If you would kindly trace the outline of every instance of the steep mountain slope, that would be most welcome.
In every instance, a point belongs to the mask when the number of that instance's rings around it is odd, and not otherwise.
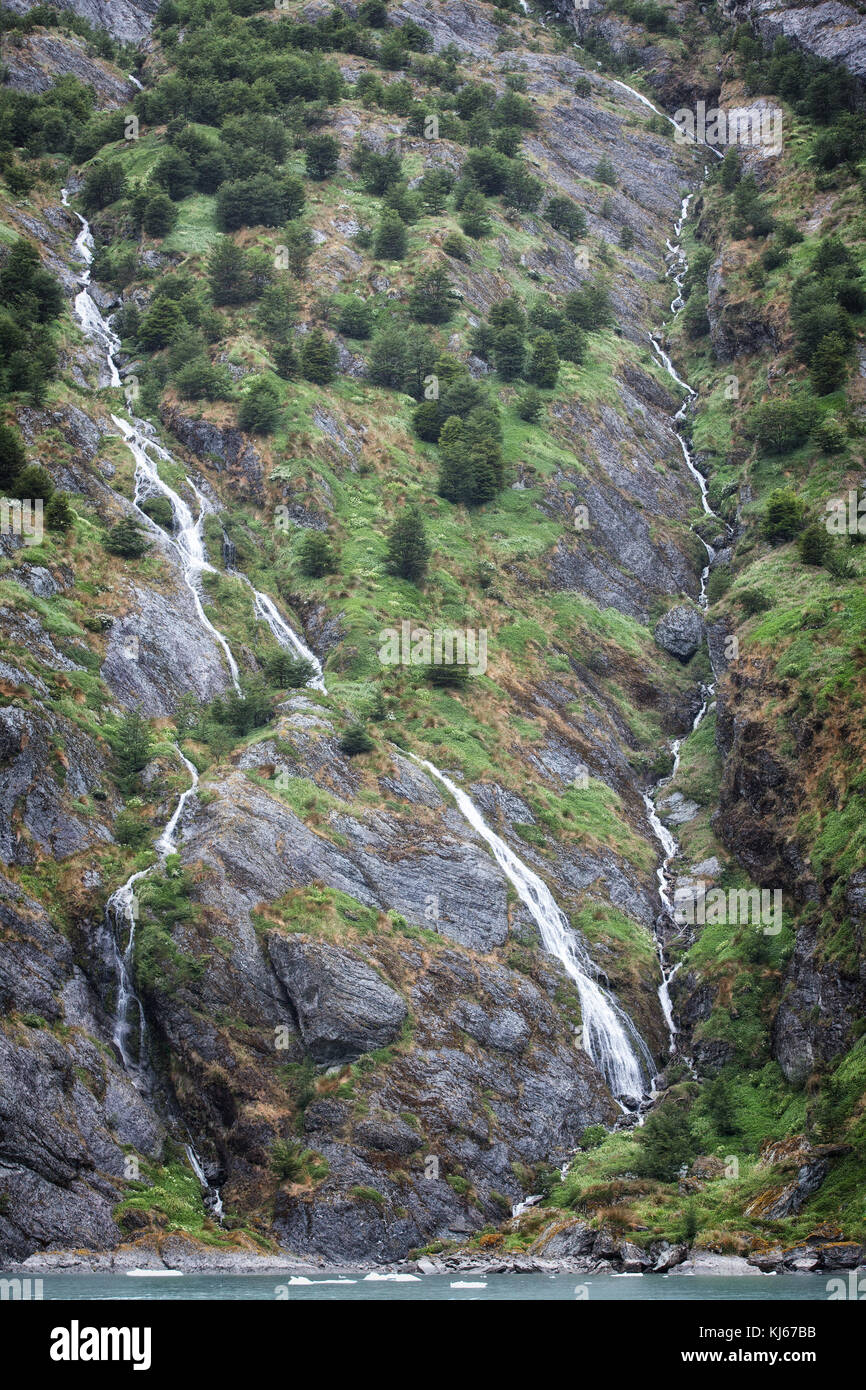
[[[791,339],[784,305],[746,272],[762,246],[732,219],[755,210],[715,173],[699,192],[705,158],[567,38],[519,12],[465,3],[336,11],[320,6],[169,2],[135,60],[140,92],[124,78],[133,56],[67,21],[14,26],[10,90],[43,93],[33,56],[59,44],[104,117],[66,86],[67,132],[43,119],[58,89],[7,105],[1,236],[12,266],[23,236],[68,296],[50,331],[59,368],[44,381],[11,372],[4,417],[71,504],[71,525],[2,536],[3,893],[0,1238],[8,1258],[60,1247],[103,1249],[181,1231],[208,1243],[368,1262],[471,1237],[491,1248],[553,1247],[619,1261],[626,1232],[654,1258],[697,1202],[705,1243],[756,1251],[809,1233],[861,1237],[857,1016],[862,1015],[862,844],[842,842],[855,827],[858,573],[823,578],[761,532],[765,500],[782,475],[755,447],[751,410]],[[546,949],[538,913],[421,758],[444,770],[567,914],[579,958],[610,992],[655,1112],[636,1138],[637,1095],[617,1085],[573,969]],[[677,923],[658,894],[661,849],[644,794],[673,767],[668,744],[694,730],[656,804],[681,841],[674,884],[780,890],[785,921]],[[476,675],[382,655],[403,626],[484,634],[486,661]],[[673,226],[688,193],[686,304],[666,347],[701,396],[693,416],[673,421],[683,397],[650,340],[670,315]],[[841,455],[805,444],[792,480],[814,503],[857,480],[856,387]],[[834,224],[861,214],[844,183],[809,191],[823,213],[780,271],[790,279]],[[783,217],[811,174],[790,143],[778,164],[755,160],[761,190]],[[432,554],[425,575],[388,562],[388,535],[418,507]],[[718,39],[687,68],[655,37],[664,93],[700,90]],[[115,38],[141,40],[156,8],[111,6]],[[74,207],[89,216],[95,241],[92,300],[80,301],[87,249]],[[706,515],[679,429],[692,440],[716,515]],[[705,543],[711,544],[709,648],[702,646]],[[547,1202],[498,1231],[515,1202],[542,1191]],[[829,665],[828,686],[809,700],[815,646]],[[298,667],[286,620],[324,668]],[[839,618],[796,633],[825,596]],[[741,78],[728,61],[716,80],[736,100]],[[700,1152],[704,1169],[676,1187],[677,1170]],[[193,767],[178,827],[163,833]],[[680,1054],[670,1059],[669,980]],[[126,907],[112,893],[139,870]],[[735,1148],[737,1174],[712,1169]],[[659,1167],[661,1127],[676,1130]],[[582,1146],[564,1186],[556,1172]]]

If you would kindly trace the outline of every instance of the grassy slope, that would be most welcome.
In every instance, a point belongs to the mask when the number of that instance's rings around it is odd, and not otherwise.
[[[849,874],[866,864],[863,806],[864,688],[862,636],[864,613],[862,546],[847,549],[856,573],[845,581],[799,561],[796,542],[771,547],[759,533],[764,504],[772,489],[790,485],[820,520],[827,498],[843,496],[863,477],[862,382],[855,371],[846,389],[818,399],[820,411],[841,416],[848,430],[844,450],[830,455],[812,441],[782,457],[767,457],[747,435],[746,417],[774,379],[802,387],[807,372],[788,355],[793,342],[788,310],[792,280],[808,266],[820,238],[837,234],[866,270],[866,219],[862,192],[844,172],[818,186],[809,156],[814,129],[782,102],[786,135],[782,156],[762,166],[762,191],[775,218],[793,222],[805,235],[788,262],[757,283],[748,277],[765,244],[757,239],[733,242],[726,230],[731,201],[716,183],[705,190],[698,207],[699,235],[690,223],[683,243],[691,260],[703,243],[722,256],[729,301],[775,324],[778,351],[739,355],[733,363],[717,362],[706,338],[694,341],[677,321],[671,330],[672,356],[701,397],[693,419],[693,447],[705,460],[711,504],[732,522],[737,490],[747,498],[738,514],[742,525],[726,590],[710,607],[709,620],[724,620],[740,644],[734,668],[748,684],[748,716],[761,722],[774,755],[791,768],[802,790],[790,825],[828,899],[819,917],[819,956],[856,969],[859,947],[841,897]],[[623,1177],[639,1167],[639,1148],[630,1137],[613,1135],[599,1148],[580,1156],[552,1202],[626,1232],[641,1245],[657,1238],[681,1239],[686,1204],[698,1222],[698,1243],[719,1250],[745,1250],[768,1243],[794,1244],[815,1230],[862,1239],[866,1236],[866,1152],[862,1134],[865,1085],[863,1040],[811,1078],[805,1090],[791,1090],[769,1056],[769,1035],[779,996],[780,973],[790,952],[797,923],[816,916],[809,905],[787,904],[783,931],[756,972],[750,931],[707,926],[682,957],[683,968],[718,988],[715,1007],[700,1034],[733,1042],[737,1059],[731,1074],[735,1120],[732,1134],[719,1133],[695,1087],[687,1082],[673,1090],[698,1101],[692,1117],[701,1152],[737,1160],[737,1173],[701,1183],[689,1199],[671,1185]],[[815,1142],[841,1141],[852,1146],[799,1216],[769,1223],[743,1213],[754,1198],[791,1180],[791,1168],[756,1166],[762,1143],[806,1131]],[[701,813],[678,832],[686,863],[725,853],[710,824],[722,771],[712,713],[683,745],[680,771],[668,788],[700,802]],[[750,103],[729,64],[718,104],[727,109]],[[692,52],[691,75],[698,81],[719,41],[707,32]],[[791,732],[805,718],[817,729],[816,745],[803,760]],[[741,596],[756,589],[766,596],[766,611],[750,617]],[[730,861],[720,881],[725,888],[746,886],[747,875]],[[512,1240],[523,1247],[537,1234],[541,1219],[536,1212]],[[672,55],[676,45],[667,39],[655,47]],[[729,389],[733,374],[739,389],[735,398]]]
[[[662,737],[658,710],[631,708],[627,688],[637,678],[659,687],[686,680],[661,659],[647,629],[576,595],[544,591],[545,557],[560,528],[537,509],[541,484],[563,466],[564,447],[541,429],[523,425],[509,408],[512,389],[492,384],[506,409],[506,461],[523,463],[538,486],[503,493],[496,503],[470,515],[435,496],[435,451],[419,445],[410,432],[410,400],[347,378],[323,389],[302,382],[280,383],[284,409],[281,428],[262,450],[277,499],[287,485],[294,500],[326,506],[341,552],[340,573],[322,581],[305,580],[298,571],[290,538],[273,530],[268,516],[225,496],[225,519],[240,548],[241,562],[260,586],[295,601],[297,613],[322,602],[339,617],[344,637],[329,664],[329,688],[343,717],[363,712],[380,671],[375,655],[378,630],[405,617],[448,626],[487,625],[491,635],[491,671],[460,697],[432,691],[397,672],[386,687],[402,733],[414,747],[471,778],[488,776],[526,796],[543,826],[581,845],[613,847],[641,871],[649,870],[653,849],[632,829],[631,816],[600,783],[555,798],[526,761],[525,751],[549,717],[531,707],[531,688],[541,668],[572,688],[576,702],[587,698],[568,660],[601,654],[609,658],[635,735],[635,759],[655,753]],[[733,618],[743,641],[802,697],[817,652],[830,657],[823,686],[807,692],[829,714],[857,681],[856,646],[863,623],[857,588],[800,568],[790,546],[771,551],[752,537],[738,557],[733,585],[715,610]],[[737,1142],[702,1128],[705,1152],[743,1148],[742,1187],[708,1196],[701,1224],[737,1230],[742,1202],[755,1186],[751,1165],[761,1139],[803,1127],[803,1098],[789,1096],[773,1068],[763,1064],[739,1082],[738,1110],[745,1118]],[[705,402],[695,424],[695,443],[715,452],[711,497],[733,467],[723,455],[760,367],[745,366],[738,404],[723,401],[724,371],[680,342],[675,350]],[[384,530],[397,505],[420,499],[428,516],[438,565],[423,595],[381,571]],[[785,474],[814,501],[855,477],[863,461],[854,437],[842,458],[821,458],[812,448],[778,466],[751,459],[748,473],[758,499]],[[337,212],[372,221],[376,202],[338,178],[310,188],[310,225],[328,230],[330,243],[315,256],[302,295],[302,317],[315,312],[314,289],[341,259],[331,225]],[[592,412],[595,400],[616,404],[605,367],[627,356],[647,368],[650,356],[608,333],[593,337],[586,367],[564,370],[555,398],[575,397]],[[645,932],[601,901],[595,889],[590,901],[574,900],[575,919],[588,936],[628,944],[630,961],[652,971],[651,949]],[[162,244],[198,276],[215,234],[212,198],[185,199],[177,228]],[[495,235],[478,247],[481,263],[495,274],[505,246],[513,273],[500,285],[531,294],[542,287],[516,270],[528,236],[504,218],[494,202]],[[718,775],[709,720],[685,749],[677,786],[687,794],[706,793]],[[249,597],[236,583],[221,578],[211,589],[215,618],[233,640],[251,640]],[[424,219],[409,230],[410,253],[403,264],[379,267],[402,288],[455,221]],[[364,465],[353,472],[313,424],[316,408],[364,434]],[[88,680],[71,672],[72,692],[60,691],[64,710],[98,730],[105,693],[97,674]],[[69,557],[104,606],[103,573],[84,506]],[[633,1209],[654,1233],[675,1234],[683,1204],[673,1190],[643,1196]],[[221,346],[238,365],[260,369],[268,359],[245,314],[237,313]],[[716,971],[733,987],[742,968],[735,943],[703,939],[690,963]],[[616,1135],[585,1165],[585,1179],[627,1172],[633,1141]],[[844,813],[813,810],[808,832],[817,847],[838,861]],[[145,177],[159,153],[157,132],[111,151],[128,163],[132,177]],[[790,173],[775,194],[783,211],[804,206],[808,175],[792,155]],[[772,611],[743,623],[736,595],[757,584],[772,594]],[[705,815],[682,835],[690,861],[717,848]],[[80,627],[66,599],[48,604],[52,623],[71,622],[99,657],[100,637]],[[369,257],[339,283],[341,294],[365,286],[372,266]],[[832,611],[831,621],[802,632],[804,602]],[[844,1094],[836,1109],[846,1125],[854,1058],[839,1068]],[[112,446],[121,491],[132,491],[128,454]],[[498,571],[492,594],[478,583],[478,561],[490,560]],[[751,1025],[764,1036],[771,1002],[762,995]],[[764,298],[772,296],[796,268],[797,260],[772,276]],[[462,311],[439,337],[444,347],[452,330],[465,335],[467,320]],[[239,242],[269,244],[270,232],[238,234]],[[65,545],[48,536],[45,561],[58,559]],[[75,397],[62,383],[52,390],[48,405]],[[576,1185],[556,1196],[569,1205],[584,1180],[580,1164]],[[205,413],[224,423],[232,413],[219,406]],[[364,124],[371,116],[358,103],[346,103]],[[319,816],[322,808],[298,798],[298,808]],[[577,452],[567,462],[576,471],[588,464]],[[840,201],[841,218],[861,214]],[[256,648],[268,647],[259,627]]]

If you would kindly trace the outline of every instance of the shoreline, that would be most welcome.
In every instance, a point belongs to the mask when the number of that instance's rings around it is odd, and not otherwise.
[[[527,1254],[495,1258],[456,1254],[385,1263],[333,1263],[292,1255],[258,1255],[244,1251],[205,1251],[178,1244],[164,1254],[152,1249],[127,1249],[105,1252],[56,1251],[35,1253],[23,1260],[0,1267],[0,1274],[6,1277],[38,1277],[44,1275],[67,1275],[85,1278],[92,1275],[126,1276],[133,1270],[150,1270],[156,1275],[172,1272],[200,1276],[250,1276],[343,1277],[374,1274],[382,1277],[469,1274],[486,1276],[505,1274],[517,1276],[525,1274],[665,1275],[671,1277],[773,1277],[778,1274],[814,1274],[826,1277],[846,1270],[866,1276],[866,1264],[812,1265],[801,1258],[791,1265],[773,1261],[774,1268],[763,1268],[742,1256],[696,1251],[667,1268],[623,1271],[608,1261],[573,1258],[548,1259]]]

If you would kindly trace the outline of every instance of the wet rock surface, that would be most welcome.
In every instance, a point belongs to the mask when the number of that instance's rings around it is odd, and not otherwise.
[[[110,842],[111,834],[101,822],[90,820],[73,810],[72,803],[100,785],[105,773],[105,750],[73,725],[48,712],[39,713],[8,707],[0,710],[0,863],[26,865],[35,863],[41,852],[60,861],[94,844]],[[61,738],[65,749],[61,759],[57,757],[57,743]]]
[[[35,1249],[73,1247],[99,1250],[114,1247],[122,1237],[112,1215],[123,1188],[124,1144],[154,1156],[162,1149],[163,1126],[116,1061],[109,1046],[100,1003],[74,959],[71,944],[53,927],[43,909],[0,875],[0,925],[4,943],[0,956],[0,1005],[7,1023],[0,1035],[0,1187],[7,1197],[0,1211],[0,1250],[6,1259],[23,1259]]]
[[[395,1040],[408,1013],[403,999],[372,970],[348,952],[300,938],[286,940],[273,932],[268,939],[268,953],[271,964],[293,1007],[305,1047],[318,1065],[343,1065],[357,1060],[361,1054],[382,1047]]]
[[[263,501],[263,474],[261,460],[252,440],[235,427],[221,429],[206,419],[190,417],[173,407],[163,407],[162,420],[189,453],[199,460],[211,464],[218,473],[227,472],[231,484],[239,497],[257,503]]]
[[[128,587],[124,607],[128,610],[112,622],[104,659],[100,673],[120,704],[129,709],[140,708],[146,715],[161,716],[171,714],[182,695],[191,691],[201,700],[206,702],[230,686],[230,676],[220,649],[215,640],[200,624],[189,589],[180,581],[169,595],[133,584]]]

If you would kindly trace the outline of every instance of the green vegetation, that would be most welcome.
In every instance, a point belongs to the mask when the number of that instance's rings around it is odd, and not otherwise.
[[[651,886],[658,857],[634,791],[670,768],[664,749],[693,692],[694,674],[675,671],[651,640],[657,611],[633,617],[591,601],[570,576],[571,508],[606,482],[601,439],[616,437],[624,471],[639,445],[621,383],[648,400],[656,364],[614,317],[633,290],[660,315],[666,303],[646,237],[623,207],[630,179],[605,156],[563,196],[550,187],[530,132],[548,117],[546,98],[510,60],[490,80],[454,48],[434,55],[428,31],[366,0],[355,13],[285,14],[251,0],[162,0],[144,89],[133,98],[140,138],[125,139],[126,112],[96,113],[94,92],[64,77],[39,96],[0,90],[0,174],[9,196],[36,215],[45,191],[73,164],[97,242],[94,278],[125,297],[114,321],[141,391],[136,411],[169,426],[178,410],[223,452],[196,458],[215,510],[203,522],[212,568],[202,576],[203,603],[242,663],[241,687],[205,704],[185,696],[172,716],[176,733],[203,774],[202,807],[244,748],[246,776],[336,846],[349,843],[340,820],[383,807],[415,832],[437,824],[441,809],[403,801],[393,787],[390,744],[428,754],[460,777],[521,796],[529,816],[502,826],[546,876],[630,1012],[655,993],[657,960],[649,928],[609,899],[614,878]],[[778,92],[797,121],[780,167],[758,182],[731,148],[706,184],[702,214],[684,233],[690,262],[671,352],[700,395],[682,427],[708,472],[712,505],[735,528],[709,581],[710,621],[739,644],[721,703],[685,741],[674,789],[700,804],[696,819],[678,829],[684,866],[718,853],[724,886],[748,886],[717,803],[723,776],[732,799],[739,784],[722,717],[742,714],[778,778],[780,841],[808,867],[809,883],[776,937],[710,924],[681,946],[683,970],[713,997],[692,1038],[723,1061],[698,1083],[671,1067],[668,1092],[638,1132],[588,1127],[569,1175],[539,1174],[551,1210],[567,1209],[639,1241],[795,1238],[821,1217],[863,1230],[862,1041],[816,1068],[806,1090],[786,1085],[773,1059],[772,1031],[798,928],[815,928],[817,961],[855,976],[860,942],[844,889],[866,860],[860,767],[864,608],[860,535],[829,536],[823,507],[860,478],[864,456],[854,363],[866,302],[862,281],[863,113],[840,72],[779,44],[771,53],[718,16],[701,28],[709,73],[729,51],[748,92]],[[148,862],[161,786],[141,788],[142,768],[167,761],[172,722],[116,715],[99,673],[129,578],[168,591],[162,548],[130,514],[110,528],[84,492],[71,503],[51,485],[52,468],[75,462],[51,417],[34,431],[0,423],[0,487],[11,497],[44,499],[47,532],[32,561],[75,569],[76,588],[43,600],[25,590],[4,558],[2,602],[41,619],[70,664],[60,672],[16,649],[8,662],[47,682],[46,707],[110,745],[126,808],[101,812],[102,787],[76,801],[76,815],[106,818],[112,869]],[[76,330],[38,253],[3,227],[0,393],[14,410],[73,401]],[[140,883],[134,978],[143,997],[184,996],[234,949],[194,900],[196,873],[172,856]],[[443,946],[439,934],[314,883],[255,910],[257,928],[429,953]],[[309,682],[314,667],[278,646],[220,548],[226,535],[240,568],[328,653],[328,696],[304,695],[332,724],[309,719],[309,741],[351,757],[351,791],[310,767],[280,701]],[[781,1174],[757,1167],[762,1143],[796,1134],[852,1145],[802,1216],[771,1230],[745,1208]],[[386,665],[377,654],[382,627],[484,628],[491,662],[477,679],[455,662],[421,671]],[[364,1075],[395,1060],[385,1048],[329,1079],[297,1059],[281,1068],[280,1112],[296,1130],[316,1089],[362,1106]],[[651,437],[651,466],[629,503],[659,550],[678,544],[681,458],[661,457]],[[121,1207],[163,1214],[171,1228],[210,1233],[197,1185],[171,1164]],[[278,1138],[261,1161],[269,1183],[315,1184],[328,1166],[297,1139]],[[44,7],[0,22],[11,35],[67,24],[93,54],[129,59],[115,44]],[[677,59],[668,12],[649,0],[615,0],[614,8]],[[697,1155],[739,1159],[737,1178],[709,1178],[686,1202],[677,1179]],[[605,755],[619,791],[593,776],[578,786],[545,758]],[[54,865],[10,870],[59,912],[69,885]],[[538,941],[514,927],[500,960],[538,980]],[[562,889],[567,854],[606,868],[583,887]],[[590,28],[585,46],[613,71],[628,71],[635,51],[612,52]],[[119,442],[104,440],[120,493],[132,497],[132,469]],[[736,350],[733,380],[715,345],[724,307]],[[595,73],[576,82],[576,102],[613,103]],[[561,984],[551,996],[564,1023],[580,1023],[574,992]],[[590,251],[590,278],[563,276],[580,240]],[[158,496],[141,509],[171,532],[171,508]],[[606,564],[592,532],[577,538],[581,559]],[[816,191],[829,194],[819,227],[802,217]],[[514,6],[489,11],[509,48]],[[666,138],[668,125],[632,113],[625,123]],[[718,261],[728,297],[721,310],[708,282]],[[18,706],[31,698],[15,678],[1,698]],[[355,1186],[356,1200],[386,1206],[377,1188]],[[700,519],[701,534],[716,547],[722,523]],[[453,1192],[472,1199],[470,1179],[450,1173]],[[66,756],[59,738],[51,766],[62,784]],[[554,30],[532,38],[544,54],[559,41]]]

